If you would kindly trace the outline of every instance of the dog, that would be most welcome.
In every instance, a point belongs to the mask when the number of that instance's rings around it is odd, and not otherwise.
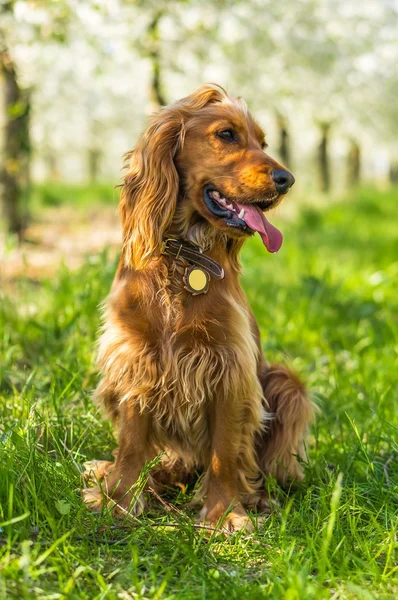
[[[304,439],[314,411],[301,380],[287,366],[267,364],[263,354],[258,326],[239,282],[240,269],[239,254],[244,242],[258,231],[267,250],[276,253],[282,244],[282,235],[263,214],[276,206],[294,183],[294,175],[267,154],[263,132],[241,98],[233,98],[220,86],[207,85],[155,114],[135,149],[127,155],[127,170],[121,188],[120,211],[124,234],[120,261],[104,311],[103,331],[99,341],[98,363],[102,377],[94,395],[116,427],[119,443],[115,461],[92,461],[87,469],[98,485],[83,490],[84,499],[95,512],[111,502],[115,514],[141,513],[145,506],[144,496],[135,494],[135,484],[145,464],[161,454],[161,458],[151,477],[152,487],[198,470],[203,474],[195,500],[202,503],[200,521],[232,531],[244,528],[249,532],[254,528],[245,508],[267,509],[269,500],[264,490],[264,477],[273,476],[282,484],[303,479],[300,457],[304,457]]]

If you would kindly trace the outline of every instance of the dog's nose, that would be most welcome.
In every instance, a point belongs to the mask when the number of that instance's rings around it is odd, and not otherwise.
[[[275,186],[278,192],[282,194],[286,194],[290,187],[294,184],[295,180],[294,176],[289,172],[282,169],[272,170],[271,176],[274,182],[275,182]]]

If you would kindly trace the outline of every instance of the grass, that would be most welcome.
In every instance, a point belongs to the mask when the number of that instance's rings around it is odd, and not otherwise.
[[[362,191],[322,208],[304,207],[294,222],[284,223],[285,244],[277,256],[268,255],[258,239],[251,240],[245,248],[243,283],[260,324],[265,352],[270,361],[286,360],[304,375],[322,409],[309,443],[305,483],[295,491],[281,491],[271,482],[282,508],[266,520],[253,535],[236,534],[228,538],[192,527],[195,515],[182,507],[187,495],[180,492],[170,498],[177,511],[156,511],[128,528],[113,528],[108,514],[93,517],[79,501],[80,466],[86,459],[110,457],[114,444],[111,429],[91,403],[90,390],[95,386],[94,345],[98,323],[98,304],[108,292],[116,265],[105,254],[93,258],[78,272],[61,271],[56,278],[37,285],[21,280],[17,297],[3,299],[0,313],[0,598],[35,599],[222,599],[384,599],[397,597],[397,417],[398,240],[396,234],[397,191],[384,192]]]
[[[98,182],[87,184],[70,183],[62,181],[56,182],[52,181],[48,182],[36,183],[32,185],[26,199],[26,202],[30,213],[36,214],[46,207],[57,207],[67,204],[73,206],[75,209],[91,207],[101,204],[116,204],[118,195],[113,185],[106,182]]]

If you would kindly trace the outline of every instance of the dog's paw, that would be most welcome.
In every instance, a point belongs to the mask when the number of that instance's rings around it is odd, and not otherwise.
[[[110,472],[115,467],[115,463],[110,461],[98,460],[86,461],[88,462],[83,463],[84,470],[82,474],[85,481],[87,482],[96,483],[104,478],[106,474]]]
[[[230,512],[223,522],[223,528],[227,529],[230,533],[242,530],[248,533],[252,533],[254,531],[254,527],[252,521],[247,515],[243,515],[239,513]]]
[[[103,494],[99,487],[93,487],[91,488],[85,488],[81,490],[83,502],[87,504],[88,508],[93,512],[101,512],[103,505]]]
[[[231,533],[241,530],[251,533],[255,530],[252,522],[243,508],[238,507],[229,512],[220,510],[218,507],[209,510],[205,505],[200,514],[199,519],[202,524],[213,527],[217,529]]]
[[[97,485],[96,487],[84,488],[82,494],[83,501],[92,512],[100,512],[103,510],[109,510],[115,518],[138,517],[146,510],[146,501],[143,493],[134,494],[134,491],[122,494],[115,494],[109,495]]]

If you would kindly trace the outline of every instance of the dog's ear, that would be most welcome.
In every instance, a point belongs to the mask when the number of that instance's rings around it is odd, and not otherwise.
[[[152,122],[143,135],[137,147],[129,156],[129,165],[121,192],[120,210],[123,228],[123,247],[124,259],[127,264],[137,269],[145,268],[153,257],[159,252],[164,232],[170,223],[175,210],[178,192],[179,178],[174,163],[174,157],[179,145],[180,136],[182,125],[181,119],[170,111],[162,111]]]
[[[164,108],[152,118],[150,125],[141,138],[137,147],[128,155],[129,163],[121,193],[120,210],[123,228],[123,253],[125,264],[138,269],[144,269],[153,258],[159,255],[164,233],[171,222],[175,211],[179,187],[179,177],[174,162],[174,157],[184,141],[185,124],[197,111],[209,103],[220,102],[226,97],[226,92],[218,86],[208,85],[200,88],[192,94],[170,106]]]

